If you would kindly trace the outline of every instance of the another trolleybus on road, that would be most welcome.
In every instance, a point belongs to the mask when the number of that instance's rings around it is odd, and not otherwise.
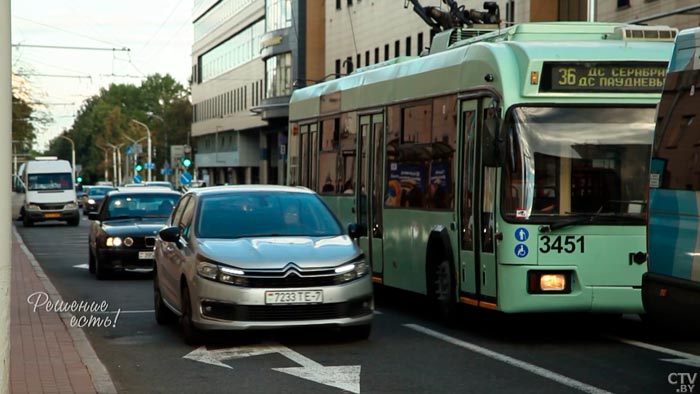
[[[436,35],[428,56],[404,57],[360,69],[350,75],[295,91],[291,97],[288,160],[288,182],[317,190],[345,224],[357,223],[368,231],[358,240],[371,264],[374,282],[427,295],[438,301],[444,311],[459,303],[508,312],[586,311],[608,313],[642,313],[641,280],[646,268],[645,228],[648,169],[655,113],[676,31],[671,28],[604,23],[534,23],[515,26],[472,37],[468,29],[448,30]]]
[[[652,318],[667,317],[691,317],[696,323],[700,321],[700,229],[700,28],[681,31],[677,38],[659,107],[651,162],[649,223],[648,234],[649,272],[643,276],[643,298],[646,309]]]

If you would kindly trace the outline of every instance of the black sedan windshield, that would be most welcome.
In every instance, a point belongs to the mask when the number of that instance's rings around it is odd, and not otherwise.
[[[125,218],[160,217],[168,217],[171,213],[174,206],[179,198],[179,195],[173,194],[152,194],[134,194],[114,195],[109,198],[108,206],[106,207],[107,215],[106,219]]]
[[[298,193],[283,193],[247,192],[211,195],[203,198],[199,210],[197,229],[197,235],[201,238],[230,238],[272,236],[337,236],[342,234],[342,230],[337,220],[319,198],[312,194]]]

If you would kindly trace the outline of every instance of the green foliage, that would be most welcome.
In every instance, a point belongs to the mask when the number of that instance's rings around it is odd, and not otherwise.
[[[64,135],[74,140],[76,149],[76,162],[82,165],[82,175],[86,184],[93,184],[104,177],[105,168],[108,172],[110,181],[113,177],[112,150],[111,146],[121,145],[122,163],[126,163],[125,146],[132,144],[131,140],[142,140],[143,152],[138,159],[142,163],[147,161],[146,130],[141,126],[131,121],[133,119],[146,124],[151,132],[152,145],[156,154],[153,160],[158,170],[169,157],[169,145],[186,143],[191,126],[192,109],[189,100],[189,91],[169,75],[156,74],[147,77],[139,86],[128,84],[112,84],[84,102],[72,126]],[[66,158],[70,156],[70,142],[58,137],[50,142],[48,154]],[[106,156],[109,161],[105,162],[105,148],[108,152]]]

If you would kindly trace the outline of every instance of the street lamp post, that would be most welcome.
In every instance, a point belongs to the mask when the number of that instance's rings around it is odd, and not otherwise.
[[[108,175],[108,155],[109,149],[101,146],[97,145],[98,148],[104,151],[105,156],[104,161],[104,177],[105,181],[108,181],[109,180]]]
[[[76,179],[76,172],[75,174],[76,168],[76,154],[74,141],[70,138],[66,136],[62,135],[59,135],[59,137],[67,140],[70,142],[72,151],[72,178],[74,183]]]
[[[147,172],[147,178],[149,182],[152,180],[151,176],[152,158],[151,153],[152,155],[151,142],[151,135],[149,127],[145,124],[134,119],[130,120],[135,123],[140,125],[146,129],[147,133],[147,148],[148,152],[147,153],[148,160],[147,167],[148,165]]]
[[[124,133],[122,133],[122,136],[128,139],[132,144],[132,146],[136,146],[136,144],[137,144],[147,138],[148,137],[143,137],[137,140],[134,139],[130,137]],[[125,171],[126,169],[126,177],[130,179],[129,172],[129,168],[133,168],[129,162],[129,158],[128,155],[125,159],[127,165]]]

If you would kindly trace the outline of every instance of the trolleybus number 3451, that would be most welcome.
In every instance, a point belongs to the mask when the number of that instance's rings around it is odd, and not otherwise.
[[[554,252],[561,253],[563,252],[568,254],[575,253],[584,253],[584,236],[567,235],[565,236],[553,236],[545,235],[540,237],[540,246],[539,251],[542,253],[547,253]]]

